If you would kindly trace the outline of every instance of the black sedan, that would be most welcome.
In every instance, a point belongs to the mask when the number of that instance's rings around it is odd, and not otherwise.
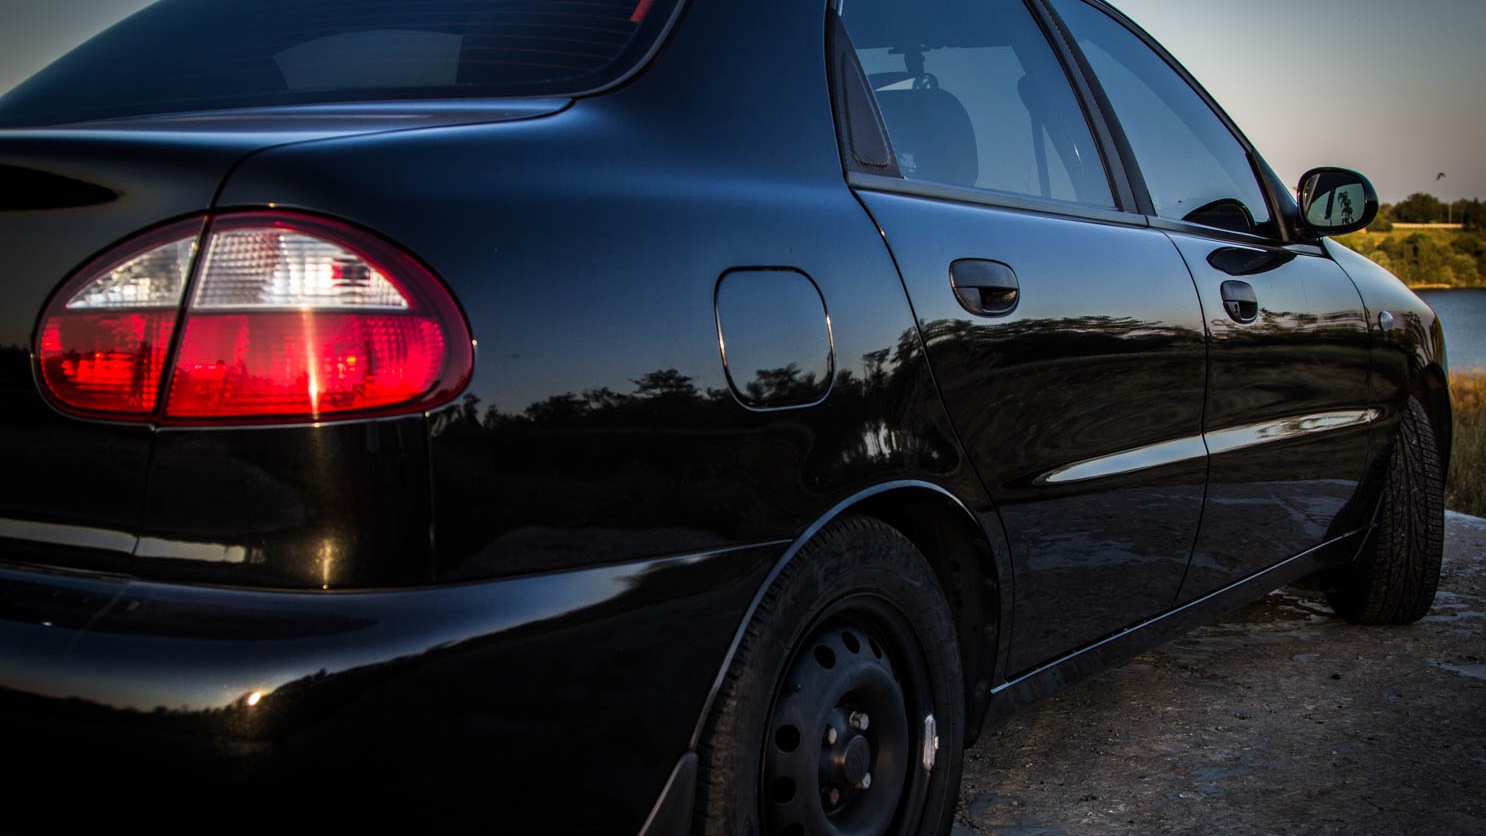
[[[953,822],[963,750],[985,724],[1277,586],[1312,577],[1350,621],[1407,624],[1430,610],[1438,572],[1451,421],[1440,323],[1394,276],[1326,239],[1369,224],[1378,199],[1362,175],[1319,167],[1292,194],[1204,91],[1146,34],[1100,0],[844,0],[782,3],[664,0],[162,0],[78,48],[0,99],[0,462],[0,830],[65,832],[89,825],[202,833],[324,824],[342,830],[610,834],[946,834]]]

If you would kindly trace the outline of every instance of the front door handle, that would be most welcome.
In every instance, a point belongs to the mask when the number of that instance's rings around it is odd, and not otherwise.
[[[1257,321],[1259,309],[1256,295],[1252,286],[1246,282],[1233,280],[1222,282],[1221,293],[1225,310],[1231,319],[1242,324],[1249,324]]]
[[[1014,310],[1019,300],[1019,285],[1016,275],[1010,266],[997,261],[978,259],[961,259],[953,262],[950,267],[950,277],[958,302],[970,313],[980,316],[1003,316]]]

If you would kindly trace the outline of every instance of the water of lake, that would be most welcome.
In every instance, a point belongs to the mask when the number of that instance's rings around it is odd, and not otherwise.
[[[1415,292],[1438,313],[1444,329],[1448,363],[1451,371],[1476,370],[1486,372],[1486,289],[1460,289],[1456,290],[1421,290]]]

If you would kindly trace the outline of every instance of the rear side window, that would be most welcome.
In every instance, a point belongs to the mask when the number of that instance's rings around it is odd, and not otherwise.
[[[648,54],[681,0],[251,0],[162,0],[82,45],[0,99],[0,126],[39,125],[159,113],[366,100],[575,94],[594,90],[623,76]]]
[[[1022,3],[958,0],[906,3],[895,0],[848,0],[840,14],[881,113],[900,172],[905,178],[1113,208],[1114,204],[1102,160],[1064,70],[1028,9]]]

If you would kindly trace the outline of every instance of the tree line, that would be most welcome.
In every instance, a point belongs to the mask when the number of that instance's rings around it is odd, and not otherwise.
[[[1465,232],[1486,233],[1486,203],[1479,199],[1462,199],[1448,203],[1428,193],[1416,192],[1396,204],[1382,204],[1378,216],[1368,230],[1372,232],[1392,232],[1394,223],[1460,223]]]
[[[1486,285],[1486,238],[1476,234],[1463,232],[1448,236],[1442,236],[1431,232],[1401,230],[1397,233],[1376,235],[1360,233],[1339,238],[1339,242],[1376,262],[1412,286],[1437,285],[1456,287],[1472,287]]]
[[[1419,192],[1396,204],[1383,204],[1376,219],[1366,231],[1339,237],[1337,241],[1388,269],[1411,286],[1486,287],[1486,203],[1479,199],[1445,202],[1432,195]],[[1421,224],[1438,223],[1460,223],[1461,229],[1395,230],[1395,223]]]

